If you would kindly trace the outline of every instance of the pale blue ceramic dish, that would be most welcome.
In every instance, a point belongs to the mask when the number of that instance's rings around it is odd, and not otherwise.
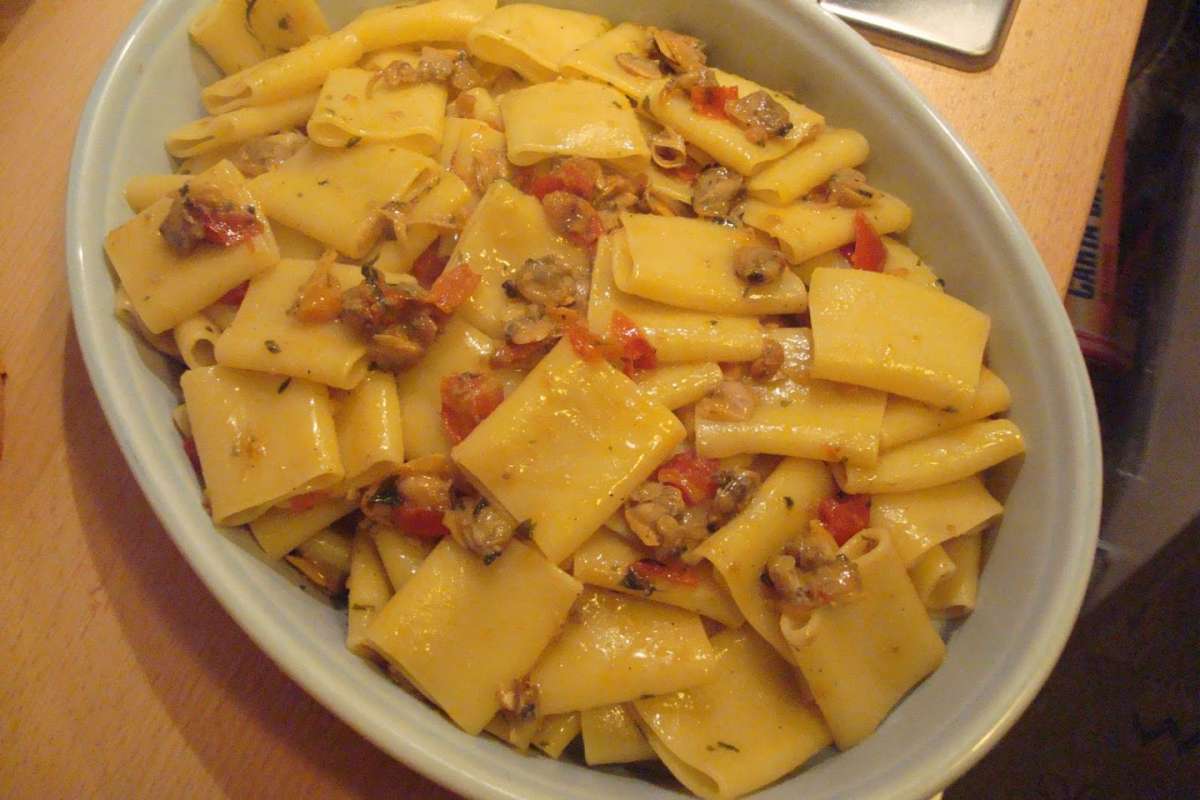
[[[902,702],[874,736],[848,752],[826,757],[758,794],[763,798],[924,800],[952,781],[994,745],[1030,702],[1055,662],[1074,622],[1088,579],[1097,534],[1101,481],[1097,425],[1087,375],[1059,299],[1030,240],[984,170],[916,91],[850,29],[805,0],[668,0],[651,4],[627,0],[593,0],[566,4],[622,19],[653,22],[695,33],[711,43],[714,63],[774,87],[790,89],[836,124],[860,129],[874,149],[868,167],[874,183],[905,196],[916,212],[909,240],[946,280],[951,291],[993,315],[990,362],[1010,384],[1014,398],[1012,416],[1027,436],[1029,452],[1008,496],[1007,513],[987,560],[977,611],[951,634],[946,664]],[[470,797],[598,800],[678,796],[622,773],[520,755],[487,738],[469,737],[344,649],[344,616],[297,589],[291,579],[255,554],[242,533],[214,531],[169,417],[177,398],[159,359],[146,354],[112,316],[113,285],[101,246],[106,231],[129,216],[120,192],[127,177],[169,168],[161,143],[167,131],[202,114],[197,90],[216,73],[188,43],[185,24],[202,4],[196,0],[150,0],[125,33],[97,81],[79,128],[70,177],[67,214],[67,266],[77,332],[97,394],[134,474],[175,543],[234,619],[292,678],[371,741],[430,777]],[[339,25],[368,3],[323,1],[332,22]]]

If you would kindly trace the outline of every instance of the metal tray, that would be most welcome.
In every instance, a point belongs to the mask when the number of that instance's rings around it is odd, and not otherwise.
[[[998,58],[1017,5],[1017,0],[861,0],[819,0],[822,7],[846,20],[873,42],[887,48],[967,71],[979,71],[991,66]]]

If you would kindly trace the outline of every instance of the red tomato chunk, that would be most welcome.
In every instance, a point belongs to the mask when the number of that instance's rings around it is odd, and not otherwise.
[[[842,495],[826,498],[818,506],[818,517],[832,535],[838,545],[843,544],[857,533],[869,525],[870,505],[869,495]]]
[[[504,398],[503,388],[497,379],[489,374],[464,372],[446,377],[441,382],[441,415],[444,428],[449,439],[456,444],[466,438],[476,426],[501,404]]]
[[[693,450],[675,456],[658,468],[657,481],[679,488],[687,504],[694,506],[713,498],[716,493],[717,486],[715,478],[719,465],[717,461],[700,457]]]
[[[728,118],[725,109],[727,103],[738,99],[739,89],[735,86],[696,86],[690,89],[690,97],[693,110],[698,113],[711,118],[723,120]]]

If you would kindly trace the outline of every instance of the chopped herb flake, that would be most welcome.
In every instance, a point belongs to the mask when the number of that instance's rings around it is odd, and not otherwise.
[[[271,339],[269,339],[264,342],[267,351],[273,354],[277,354],[281,352],[281,348],[277,342]]]
[[[345,146],[346,150],[352,148],[359,144],[362,140],[363,137],[355,136],[350,138]]]
[[[786,506],[789,510],[794,508],[795,504],[794,499],[790,496],[786,496],[783,498]]]
[[[403,503],[403,499],[399,493],[396,482],[394,479],[382,484],[370,498],[370,503],[392,506],[398,506]]]
[[[277,394],[282,394],[289,386],[293,378],[289,377],[284,380],[280,384],[277,389]]]
[[[653,584],[639,576],[631,567],[626,572],[620,583],[624,587],[636,592],[645,592],[647,596],[651,595],[655,590]]]
[[[723,741],[719,741],[716,743],[719,748],[735,752],[740,752],[739,748],[729,743]]]

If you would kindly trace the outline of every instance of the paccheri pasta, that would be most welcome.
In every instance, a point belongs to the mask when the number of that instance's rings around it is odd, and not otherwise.
[[[109,233],[104,246],[119,281],[120,314],[143,338],[184,365],[177,421],[217,525],[247,525],[269,559],[285,559],[329,594],[347,596],[347,646],[467,730],[557,758],[579,735],[588,765],[659,761],[697,796],[738,797],[786,776],[831,743],[844,750],[870,735],[903,696],[939,666],[946,651],[935,621],[974,608],[985,533],[1003,512],[983,473],[1024,450],[1003,379],[984,365],[989,316],[944,292],[944,282],[900,240],[913,211],[859,172],[870,146],[858,131],[834,127],[796,98],[709,66],[703,42],[682,33],[538,5],[448,0],[375,9],[333,32],[314,0],[218,0],[197,17],[190,34],[227,75],[200,93],[209,116],[182,125],[166,139],[176,173],[133,177],[125,193],[135,216]]]

